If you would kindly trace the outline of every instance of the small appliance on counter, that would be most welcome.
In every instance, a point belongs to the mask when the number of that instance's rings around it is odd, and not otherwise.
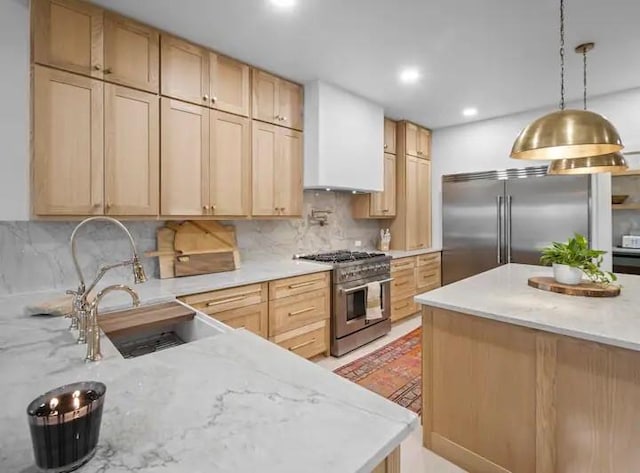
[[[36,466],[41,472],[54,473],[62,473],[76,470],[92,458],[98,444],[106,386],[99,382],[79,382],[60,387],[41,395],[29,404],[27,411]]]
[[[622,236],[622,248],[640,249],[640,236],[630,235],[626,235]]]

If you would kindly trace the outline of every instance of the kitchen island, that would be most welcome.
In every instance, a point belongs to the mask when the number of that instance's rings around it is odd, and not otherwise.
[[[541,291],[527,286],[529,276],[551,276],[551,268],[510,264],[415,297],[423,307],[423,429],[425,446],[471,472],[508,473],[621,473],[640,471],[640,285],[640,277],[622,275],[619,282],[623,288],[620,297],[599,299],[568,296]]]
[[[234,330],[202,314],[217,330],[217,335],[158,352],[125,360],[107,338],[102,336],[103,361],[86,364],[83,359],[87,346],[76,344],[67,319],[24,316],[22,306],[53,294],[0,297],[0,396],[4,403],[0,415],[0,472],[35,473],[26,413],[26,405],[38,395],[57,386],[77,381],[94,380],[105,383],[107,388],[100,440],[95,457],[79,471],[86,473],[145,473],[249,473],[264,472],[293,473],[369,473],[399,473],[399,445],[417,425],[418,419],[413,413],[245,330]],[[229,284],[272,277],[277,273],[254,271],[247,265],[243,271],[225,279],[218,275],[181,280],[179,289],[160,282],[139,286],[143,303],[171,300],[183,290],[207,289]],[[325,266],[291,262],[281,265],[277,276],[327,270]],[[123,301],[114,296],[115,306]]]

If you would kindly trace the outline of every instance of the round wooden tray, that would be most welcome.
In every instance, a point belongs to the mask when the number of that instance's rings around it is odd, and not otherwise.
[[[540,277],[532,277],[528,279],[528,285],[535,288],[556,293],[575,296],[594,297],[615,297],[619,295],[621,291],[619,286],[614,285],[604,286],[589,282],[583,282],[578,285],[568,285],[559,283],[552,277]]]

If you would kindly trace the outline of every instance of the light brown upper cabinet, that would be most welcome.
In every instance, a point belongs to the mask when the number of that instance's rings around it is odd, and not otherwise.
[[[158,214],[159,206],[159,99],[156,95],[112,84],[105,84],[105,215],[129,215],[154,216]]]
[[[405,146],[404,151],[407,155],[414,156],[418,156],[418,127],[414,124],[409,122],[405,122],[404,131],[405,136],[404,141]]]
[[[89,3],[75,0],[32,0],[31,6],[32,10],[32,49],[34,62],[97,78],[102,78],[103,60],[103,10]]]
[[[398,153],[396,157],[397,187],[396,216],[391,225],[392,238],[391,243],[391,248],[397,250],[416,250],[430,247],[431,243],[431,162],[426,154],[430,148],[430,134],[424,134],[423,139],[427,140],[421,150],[426,155],[423,157],[411,155],[406,151],[412,149],[406,140],[415,136],[416,148],[420,128],[410,122],[398,122],[398,140],[397,147]]]
[[[208,51],[201,47],[169,35],[161,35],[161,91],[162,95],[201,105],[210,106],[209,86]]]
[[[260,70],[253,69],[253,106],[252,115],[254,119],[299,130],[303,130],[303,90],[300,85],[284,80]]]
[[[385,153],[384,158],[384,190],[381,192],[377,192],[366,194],[359,194],[352,196],[352,213],[353,217],[358,219],[375,218],[381,219],[386,218],[393,218],[396,214],[396,156],[389,153]]]
[[[162,114],[161,199],[161,215],[168,216],[244,217],[248,215],[250,203],[250,123],[248,119],[171,99],[161,98]]]
[[[210,98],[212,107],[219,110],[244,116],[249,116],[250,89],[250,71],[249,66],[233,59],[214,53],[209,53],[210,87]]]
[[[188,216],[209,215],[209,109],[171,99],[161,98],[161,214],[169,216]]]
[[[431,132],[427,129],[419,127],[418,131],[417,154],[420,158],[430,159],[431,151]]]
[[[392,120],[385,118],[384,123],[384,153],[396,154],[396,122]]]
[[[162,35],[161,44],[162,70],[162,84],[161,91],[162,95],[209,107],[243,116],[249,116],[250,81],[249,66],[230,58],[209,51],[201,47],[177,38],[167,35]]]
[[[253,182],[252,215],[257,216],[300,216],[302,212],[302,198],[303,194],[302,183],[302,134],[295,131],[260,122],[253,121],[252,177]]]
[[[159,34],[157,30],[106,11],[104,18],[104,80],[156,93],[159,91]]]
[[[248,216],[250,210],[251,166],[251,125],[249,119],[218,111],[210,111],[210,180],[209,189],[211,214],[218,217]]]
[[[35,215],[45,216],[62,215],[98,215],[103,213],[103,83],[90,78],[52,69],[36,66],[34,70],[33,137],[33,210]]]
[[[159,34],[152,28],[101,9],[89,3],[76,0],[34,0],[32,10],[33,62],[152,92],[158,92],[159,80]]]

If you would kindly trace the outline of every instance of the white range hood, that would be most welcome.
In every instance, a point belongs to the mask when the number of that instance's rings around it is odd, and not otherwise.
[[[370,192],[383,190],[384,170],[384,112],[383,108],[347,91],[321,81],[316,81],[305,84],[304,123],[304,187],[310,189],[326,189]]]

